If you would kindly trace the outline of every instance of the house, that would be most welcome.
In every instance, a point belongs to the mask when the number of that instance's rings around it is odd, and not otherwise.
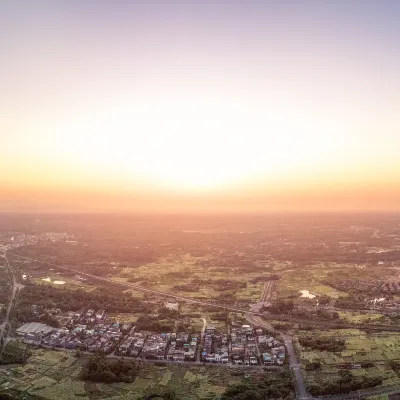
[[[207,326],[205,330],[205,333],[208,334],[214,334],[216,329],[214,326]]]
[[[267,342],[267,337],[265,335],[262,335],[258,336],[258,343],[261,344],[266,344]]]
[[[86,317],[92,317],[94,314],[94,310],[92,309],[88,309],[86,313]]]
[[[75,319],[79,319],[83,316],[84,312],[84,309],[80,309],[82,310],[77,311],[74,313],[74,317]]]
[[[266,353],[262,353],[262,361],[264,365],[270,365],[274,364],[274,360],[271,355],[272,354]]]
[[[253,332],[253,330],[251,326],[249,325],[242,325],[241,331],[243,332],[241,333],[248,334],[252,334]]]

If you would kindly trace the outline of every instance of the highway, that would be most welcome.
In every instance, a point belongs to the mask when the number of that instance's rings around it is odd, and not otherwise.
[[[53,267],[71,272],[87,277],[110,283],[114,285],[122,286],[136,289],[136,290],[160,296],[172,298],[188,303],[197,304],[205,306],[212,307],[240,313],[248,313],[256,315],[263,315],[263,313],[254,311],[244,310],[232,307],[212,303],[194,299],[176,295],[169,293],[145,288],[141,286],[125,282],[117,282],[111,279],[101,277],[70,268],[27,257],[20,256],[15,254],[12,256],[19,258],[37,262],[48,265]]]
[[[3,352],[7,342],[7,337],[4,336],[7,326],[8,328],[10,314],[12,309],[17,292],[19,290],[19,286],[16,280],[14,271],[12,267],[8,261],[6,251],[5,251],[3,255],[7,269],[9,270],[11,277],[12,286],[11,290],[11,294],[8,305],[5,318],[0,327],[0,338],[3,338],[3,344],[0,349],[0,357]]]
[[[267,303],[270,299],[272,290],[274,285],[274,281],[270,280],[269,282],[268,280],[264,286],[264,290],[260,300],[263,303]]]

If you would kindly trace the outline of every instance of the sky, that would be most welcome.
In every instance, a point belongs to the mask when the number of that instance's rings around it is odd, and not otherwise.
[[[263,211],[400,210],[400,23],[400,2],[396,1],[190,1],[14,1],[0,0],[0,211],[222,211],[256,212]]]

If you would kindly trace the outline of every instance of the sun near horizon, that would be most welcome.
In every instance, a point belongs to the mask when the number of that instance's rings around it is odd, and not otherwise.
[[[0,211],[120,210],[255,211],[282,210],[400,210],[400,127],[399,28],[397,21],[399,6],[392,3],[337,5],[306,2],[302,5],[247,3],[208,5],[194,2],[184,5],[116,5],[111,3],[34,6],[28,2],[8,6],[0,18],[0,35],[7,39],[1,46],[6,56],[0,67],[1,104],[0,131],[4,148],[0,163]]]

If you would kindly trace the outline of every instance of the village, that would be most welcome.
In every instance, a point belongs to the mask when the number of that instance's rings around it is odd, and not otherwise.
[[[101,352],[111,356],[132,357],[144,360],[163,360],[176,362],[218,363],[223,364],[251,366],[264,365],[283,365],[286,358],[286,348],[280,341],[266,333],[263,329],[231,322],[228,327],[228,332],[223,332],[210,325],[206,325],[202,332],[151,332],[142,330],[137,331],[134,323],[127,323],[110,320],[103,310],[86,309],[77,312],[69,311],[69,321],[62,327],[55,328],[43,323],[32,322],[24,324],[17,329],[16,333],[21,341],[30,345],[54,349],[62,349],[89,352]]]

